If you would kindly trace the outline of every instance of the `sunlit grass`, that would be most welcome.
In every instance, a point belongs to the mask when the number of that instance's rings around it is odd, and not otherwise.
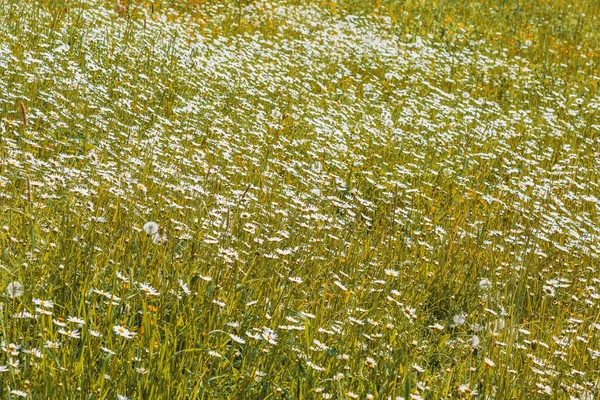
[[[4,398],[192,399],[334,398],[386,399],[407,398],[597,398],[600,354],[599,181],[598,7],[586,1],[396,2],[206,1],[9,1],[0,2],[0,264],[2,274],[0,390]]]

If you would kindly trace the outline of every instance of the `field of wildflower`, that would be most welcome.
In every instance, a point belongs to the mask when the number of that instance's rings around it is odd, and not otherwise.
[[[597,399],[600,392],[600,2],[585,0],[255,0],[1,0],[0,13],[0,398],[7,399]]]

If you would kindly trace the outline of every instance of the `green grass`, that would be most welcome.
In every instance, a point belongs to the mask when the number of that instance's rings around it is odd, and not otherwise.
[[[0,305],[0,391],[3,398],[135,399],[466,398],[597,398],[600,346],[599,105],[599,7],[589,1],[322,1],[28,1],[0,2]],[[147,235],[143,224],[156,221],[160,231]],[[118,326],[133,333],[129,339],[117,334]]]

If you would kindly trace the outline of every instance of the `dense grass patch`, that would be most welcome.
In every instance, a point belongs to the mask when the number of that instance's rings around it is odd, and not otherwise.
[[[301,1],[6,1],[0,3],[0,264],[2,273],[0,381],[2,397],[114,399],[313,398],[596,398],[600,344],[599,107],[598,6],[586,1],[305,2]]]

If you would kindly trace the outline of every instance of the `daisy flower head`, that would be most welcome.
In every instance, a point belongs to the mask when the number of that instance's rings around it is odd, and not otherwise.
[[[185,283],[180,279],[179,280],[179,285],[183,291],[186,295],[190,295],[191,293],[191,292],[187,284]]]
[[[67,320],[69,322],[76,324],[80,326],[82,326],[85,324],[85,320],[82,319],[77,317],[68,317]]]
[[[13,314],[12,316],[13,318],[22,319],[26,319],[37,318],[37,315],[35,316],[29,312],[25,311],[21,311],[21,312]]]
[[[146,294],[146,296],[150,297],[151,296],[157,296],[161,294],[155,290],[151,285],[143,283],[139,283],[140,290]]]
[[[240,344],[244,344],[247,342],[244,339],[238,336],[233,334],[229,334],[232,340]]]
[[[121,298],[114,295],[109,292],[103,290],[93,289],[92,288],[92,292],[99,294],[109,299],[110,300],[115,301],[117,302],[121,300]]]
[[[47,339],[44,345],[45,348],[57,349],[60,348],[60,343],[58,342],[53,342]]]
[[[40,306],[44,308],[48,308],[50,309],[54,307],[53,301],[49,300],[43,300],[36,298],[33,299],[34,304]]]
[[[157,245],[161,244],[165,246],[168,240],[168,239],[166,235],[162,235],[158,233],[155,233],[152,240],[153,242],[153,244]]]
[[[130,339],[134,337],[137,333],[129,331],[127,328],[120,326],[114,326],[113,329],[116,334],[123,337],[127,339]]]
[[[39,349],[35,348],[25,352],[27,352],[29,354],[31,354],[38,358],[42,359],[43,358],[43,354]]]
[[[385,271],[386,275],[394,277],[398,277],[399,275],[399,271],[391,269],[385,269]]]
[[[367,357],[366,361],[366,365],[371,368],[374,369],[376,366],[376,362],[373,358],[369,357]]]
[[[477,392],[471,389],[468,385],[464,384],[461,384],[457,389],[459,393],[466,394],[474,396],[478,395],[477,394]]]
[[[35,310],[37,313],[45,315],[53,315],[52,311],[37,307],[36,306]]]
[[[277,343],[277,339],[278,337],[274,330],[264,327],[266,328],[263,328],[262,336],[269,344],[276,345]]]
[[[158,223],[150,221],[144,224],[143,229],[146,233],[148,235],[153,235],[157,233],[159,229]]]
[[[6,346],[3,341],[2,344],[2,350],[8,353],[12,356],[18,356],[20,347],[22,346],[12,343]]]
[[[265,375],[267,374],[259,370],[256,370],[254,374],[254,379],[256,382],[260,382]]]
[[[444,326],[438,323],[436,323],[428,327],[431,329],[434,329],[440,331],[442,331],[444,328]]]
[[[80,338],[80,332],[77,330],[72,331],[70,330],[61,329],[57,332],[63,335],[67,336],[71,338]]]
[[[21,283],[17,281],[12,281],[14,282],[11,282],[7,285],[6,292],[9,298],[13,298],[20,297],[23,293],[23,287]]]
[[[555,295],[555,291],[553,287],[548,285],[544,285],[546,286],[543,286],[543,290],[544,294],[550,297],[554,297]]]
[[[484,357],[484,363],[486,367],[487,368],[491,368],[495,367],[495,363],[490,359],[486,357],[485,359]]]

